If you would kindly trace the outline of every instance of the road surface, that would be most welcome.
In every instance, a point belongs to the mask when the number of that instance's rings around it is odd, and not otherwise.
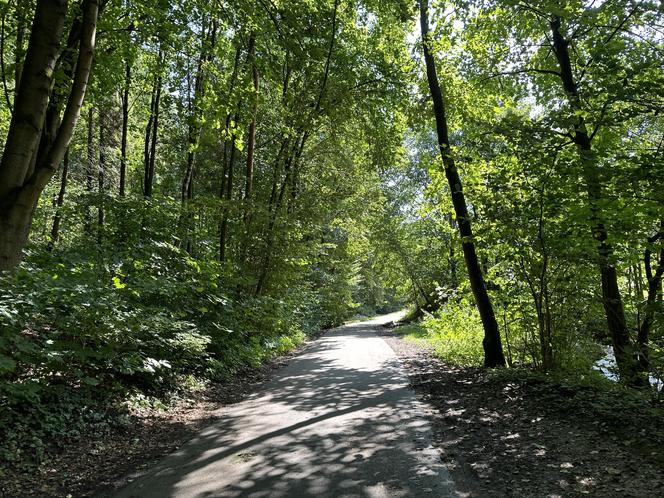
[[[319,497],[436,497],[455,496],[453,482],[432,445],[431,425],[424,414],[423,406],[407,386],[407,379],[391,348],[375,332],[381,324],[395,319],[395,315],[387,315],[371,321],[347,325],[330,331],[310,345],[287,366],[275,372],[272,380],[259,391],[242,402],[224,408],[220,419],[187,444],[117,492],[116,498],[141,497]]]

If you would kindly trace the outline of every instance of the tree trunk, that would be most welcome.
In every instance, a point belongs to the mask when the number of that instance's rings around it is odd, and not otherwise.
[[[150,141],[149,158],[147,168],[146,197],[151,197],[153,192],[154,184],[155,171],[156,153],[156,149],[158,141],[158,136],[160,112],[160,103],[162,88],[162,75],[160,73],[157,79],[156,93],[154,105],[154,113]]]
[[[460,177],[457,170],[450,146],[446,116],[445,104],[438,80],[434,58],[430,51],[429,42],[428,7],[427,0],[420,0],[420,18],[423,44],[423,48],[427,77],[432,98],[440,151],[449,187],[461,237],[464,256],[472,289],[484,328],[484,335],[483,344],[485,356],[483,364],[487,367],[505,366],[505,361],[502,348],[499,329],[485,283],[474,244],[472,228]]]
[[[193,189],[197,148],[200,140],[202,128],[201,123],[203,107],[202,103],[205,93],[205,79],[206,64],[212,59],[212,50],[216,44],[216,37],[217,23],[214,18],[207,34],[204,26],[201,42],[201,49],[194,84],[194,91],[189,103],[189,115],[187,161],[186,171],[182,182],[181,197],[183,208],[179,223],[183,228],[186,250],[188,254],[193,252],[193,240],[195,236],[194,216],[188,212],[188,208],[185,204],[193,198]]]
[[[587,131],[585,120],[579,112],[574,124],[573,140],[577,147],[582,165],[582,173],[586,186],[590,209],[590,220],[593,237],[598,244],[597,249],[601,280],[602,301],[617,363],[622,381],[628,384],[636,385],[640,384],[637,372],[636,356],[629,336],[619,287],[612,246],[607,242],[608,236],[599,205],[603,197],[602,186],[596,158],[591,143],[592,139]],[[553,41],[553,50],[558,62],[560,79],[567,96],[572,111],[583,111],[581,101],[571,64],[567,41],[561,33],[561,19],[557,16],[550,24]]]
[[[158,67],[156,76],[153,85],[151,101],[150,114],[146,129],[144,149],[144,170],[143,191],[144,197],[149,198],[152,196],[154,183],[155,165],[160,111],[160,102],[162,87],[162,66],[165,55],[160,47],[158,58]]]
[[[15,55],[15,78],[14,97],[16,98],[20,84],[23,66],[24,50],[24,42],[27,10],[28,6],[26,0],[17,0],[16,13],[17,30],[16,34]]]
[[[236,150],[234,140],[231,146],[230,156],[227,169],[228,172],[226,181],[225,204],[222,215],[222,220],[220,229],[219,254],[220,261],[224,262],[226,258],[226,251],[228,232],[228,223],[230,204],[232,197],[234,165]]]
[[[125,64],[125,82],[122,99],[122,132],[121,139],[120,162],[119,194],[121,197],[125,196],[126,170],[127,162],[127,145],[128,131],[129,109],[129,97],[131,78],[131,67],[128,61]]]
[[[230,126],[231,120],[231,115],[229,112],[226,116],[223,140],[223,169],[220,196],[223,206],[221,212],[221,219],[219,231],[219,261],[224,262],[226,258],[226,250],[228,234],[228,222],[230,203],[232,193],[233,171],[233,166],[236,150],[235,141],[231,134]],[[238,41],[235,56],[234,65],[229,86],[229,97],[232,97],[235,87],[240,67],[241,51],[241,45]],[[237,126],[240,104],[238,101],[238,106],[233,119]]]
[[[254,160],[254,155],[256,140],[256,118],[259,90],[259,76],[255,61],[255,34],[252,33],[249,41],[248,58],[251,64],[252,72],[252,78],[254,89],[254,93],[251,114],[251,121],[249,126],[247,142],[246,180],[245,185],[245,203],[250,198],[253,188]],[[245,217],[248,206],[245,205]]]
[[[107,116],[105,111],[102,107],[99,114],[99,144],[98,148],[99,152],[98,181],[98,224],[98,231],[97,235],[98,243],[101,244],[103,240],[103,236],[105,216],[104,205],[106,162],[106,133],[105,124],[107,120]]]
[[[214,19],[207,33],[203,29],[203,35],[201,41],[201,50],[198,62],[194,85],[194,91],[190,103],[190,111],[188,131],[187,165],[182,184],[181,197],[183,203],[193,198],[193,183],[196,152],[201,132],[201,124],[200,124],[202,109],[201,101],[205,93],[205,86],[204,82],[205,72],[205,64],[211,60],[212,50],[216,43],[216,35],[217,25]]]
[[[0,165],[0,200],[5,201],[10,194],[23,186],[31,162],[36,153],[43,127],[49,100],[55,68],[61,43],[61,39],[67,12],[67,0],[38,0],[25,63],[25,69],[14,104],[14,109]]]
[[[87,118],[87,149],[86,172],[86,191],[90,199],[93,188],[95,156],[94,151],[94,109],[90,105]],[[89,203],[86,207],[85,220],[84,224],[86,233],[90,233],[91,225],[91,217]]]
[[[60,188],[58,194],[55,205],[55,212],[52,227],[50,240],[47,247],[50,252],[58,240],[62,213],[61,212],[65,197],[68,178],[69,166],[69,150],[68,148],[63,161],[63,168],[61,178]]]
[[[302,134],[302,138],[296,137],[292,148],[285,158],[284,165],[284,177],[278,195],[275,200],[271,212],[270,220],[267,229],[266,241],[262,257],[262,261],[260,266],[259,277],[254,292],[256,296],[260,295],[263,291],[267,283],[271,264],[273,248],[275,242],[278,217],[284,202],[285,196],[289,187],[292,187],[291,177],[302,155],[309,134],[306,132]]]
[[[82,18],[78,56],[66,106],[55,136],[48,150],[35,165],[35,159],[41,136],[52,90],[52,81],[57,62],[68,4],[67,0],[38,0],[18,93],[16,97],[14,107],[0,166],[0,270],[12,269],[20,262],[23,248],[26,244],[35,208],[41,193],[61,162],[68,147],[83,103],[94,53],[96,26],[99,7],[98,0],[84,0],[82,4]]]
[[[655,309],[657,304],[657,299],[662,281],[664,278],[664,245],[659,253],[657,269],[653,272],[652,264],[652,252],[650,248],[647,248],[644,254],[644,262],[648,288],[643,321],[639,327],[637,340],[638,346],[638,355],[639,369],[642,374],[649,371],[649,339],[650,331],[654,318]],[[661,221],[659,232],[648,240],[649,244],[653,244],[664,237],[664,221]]]

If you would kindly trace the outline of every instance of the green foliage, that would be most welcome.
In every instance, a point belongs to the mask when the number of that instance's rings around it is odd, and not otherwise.
[[[395,331],[409,340],[420,342],[432,348],[436,355],[448,362],[463,366],[471,366],[481,364],[483,356],[482,344],[483,328],[476,309],[466,303],[453,303],[449,302],[434,314],[424,318],[421,323],[405,325],[398,328]]]
[[[434,316],[425,318],[423,325],[427,332],[428,340],[433,346],[436,354],[447,359],[453,363],[465,366],[481,364],[483,356],[482,344],[483,330],[480,318],[476,308],[466,303],[454,303],[450,302],[437,311]]]
[[[52,444],[65,444],[89,430],[110,431],[128,405],[165,404],[173,392],[227,379],[299,345],[308,335],[350,319],[413,304],[415,316],[427,313],[421,324],[399,328],[406,337],[428,343],[442,358],[460,365],[481,364],[483,328],[470,296],[462,248],[430,110],[426,80],[411,42],[415,17],[411,3],[368,1],[217,2],[109,1],[100,18],[96,57],[85,106],[69,147],[69,175],[62,184],[61,169],[42,194],[34,216],[25,262],[14,272],[0,275],[0,459],[15,465],[42,460]],[[610,340],[602,301],[592,217],[599,212],[606,227],[632,342],[649,314],[650,371],[664,371],[664,308],[661,296],[648,300],[647,257],[652,274],[663,261],[662,209],[664,191],[662,38],[657,29],[661,13],[652,2],[471,2],[432,2],[432,46],[446,101],[451,145],[473,223],[474,238],[510,366],[543,368],[544,346],[551,346],[555,375],[593,378],[592,366]],[[9,130],[16,74],[26,47],[17,46],[18,23],[25,17],[25,46],[34,2],[12,2],[2,7],[5,26],[3,78],[6,94],[0,101],[0,135]],[[559,15],[581,96],[575,101],[562,84],[550,42],[550,20]],[[601,195],[592,203],[588,195],[588,167],[572,138],[583,127],[591,135],[592,159]],[[125,194],[118,193],[123,92],[128,95]],[[146,170],[154,146],[153,190],[146,192]],[[255,118],[257,140],[250,165],[250,126]],[[69,87],[65,70],[58,66],[57,86]],[[74,18],[69,15],[63,41]]]
[[[87,431],[107,432],[117,423],[123,399],[157,396],[164,398],[169,393],[198,381],[192,379],[225,380],[245,369],[258,367],[265,360],[293,349],[305,339],[304,329],[311,330],[311,325],[303,321],[307,316],[297,303],[265,297],[232,301],[220,284],[219,264],[206,265],[182,254],[173,246],[156,243],[147,245],[124,264],[99,266],[89,261],[84,253],[69,251],[54,257],[36,250],[16,272],[1,276],[0,328],[4,331],[0,343],[0,395],[2,438],[1,452],[7,465],[29,465],[43,460],[48,444],[63,445]]]

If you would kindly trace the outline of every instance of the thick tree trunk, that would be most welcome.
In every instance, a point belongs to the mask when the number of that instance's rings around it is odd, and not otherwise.
[[[68,2],[64,0],[39,0],[37,4],[33,26],[25,62],[25,69],[15,101],[11,122],[0,165],[0,200],[6,202],[8,196],[14,191],[22,187],[32,160],[36,153],[44,123],[66,15]]]
[[[505,361],[502,348],[499,329],[485,283],[474,244],[472,228],[460,177],[457,170],[450,146],[446,116],[445,104],[438,80],[434,58],[430,51],[429,42],[428,7],[427,0],[420,0],[420,16],[424,56],[428,81],[432,99],[441,156],[450,189],[453,204],[462,241],[462,247],[472,289],[484,328],[484,337],[483,344],[485,356],[483,364],[487,367],[505,366]]]
[[[597,249],[601,280],[602,299],[608,327],[612,340],[614,352],[622,381],[636,386],[641,383],[637,371],[636,355],[628,332],[614,260],[613,247],[607,242],[608,236],[599,205],[603,198],[602,186],[597,165],[597,159],[591,144],[592,140],[587,130],[585,121],[580,112],[574,123],[573,139],[578,150],[582,168],[582,173],[586,186],[590,209],[590,220],[593,237],[598,244]],[[553,50],[559,65],[559,75],[572,111],[583,111],[580,97],[572,68],[567,41],[561,33],[561,19],[557,16],[550,24],[553,41]]]
[[[82,4],[82,17],[78,55],[75,72],[64,112],[53,140],[48,150],[35,161],[52,90],[52,81],[56,66],[68,4],[67,0],[38,0],[31,34],[19,88],[0,166],[0,270],[12,269],[20,262],[22,250],[26,243],[35,208],[42,191],[54,174],[68,147],[83,103],[94,53],[96,26],[99,7],[98,0],[84,0]]]
[[[26,19],[28,7],[26,0],[17,0],[16,11],[16,19],[17,27],[15,49],[15,78],[14,97],[16,97],[20,84],[23,66],[24,56],[24,43],[26,23]]]

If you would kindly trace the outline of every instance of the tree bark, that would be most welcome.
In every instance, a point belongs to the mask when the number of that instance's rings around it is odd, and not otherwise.
[[[484,329],[483,345],[485,354],[484,359],[484,367],[497,367],[506,365],[502,348],[499,328],[487,290],[483,274],[479,263],[473,238],[472,228],[461,181],[450,146],[444,99],[439,84],[433,55],[430,50],[430,46],[428,18],[428,0],[420,0],[420,18],[423,50],[426,67],[427,78],[433,104],[440,152],[445,172],[449,185],[453,204],[461,237],[464,256],[471,286]]]
[[[195,76],[193,96],[190,103],[190,110],[188,136],[187,165],[182,184],[181,195],[182,203],[193,198],[193,185],[196,150],[200,139],[201,129],[200,123],[202,110],[201,102],[205,93],[205,85],[204,78],[205,64],[211,60],[212,50],[216,44],[216,35],[217,25],[214,19],[208,31],[209,32],[203,34],[201,42],[201,50],[198,62],[196,76]]]
[[[26,11],[28,6],[24,0],[17,0],[16,15],[17,28],[15,50],[15,80],[14,97],[16,97],[20,84],[23,66],[24,50],[24,42],[26,23]]]
[[[48,181],[52,178],[68,147],[83,103],[94,53],[96,26],[99,9],[98,0],[84,0],[82,4],[82,18],[78,56],[66,106],[54,139],[48,150],[38,162],[34,163],[42,132],[52,90],[53,77],[56,67],[68,4],[67,0],[38,0],[20,84],[0,166],[0,270],[12,269],[19,263],[27,240],[37,202]]]
[[[224,136],[222,137],[223,149],[223,156],[222,175],[220,191],[220,198],[223,199],[226,191],[226,184],[228,172],[228,167],[229,145],[231,144],[230,135],[230,124],[232,116],[230,112],[226,115],[224,131]],[[233,95],[238,73],[241,54],[241,45],[238,44],[235,55],[233,69],[230,80],[228,95],[230,99]]]
[[[233,183],[234,165],[236,150],[234,140],[231,146],[230,156],[227,169],[228,172],[226,181],[225,204],[222,215],[222,220],[220,229],[219,254],[220,261],[224,262],[226,259],[227,242],[228,232],[228,224],[230,204],[232,197]]]
[[[87,122],[87,146],[86,171],[86,192],[90,198],[91,196],[93,188],[95,159],[94,148],[94,110],[92,106],[90,106],[88,111]],[[91,225],[91,217],[89,203],[86,207],[85,220],[84,224],[86,233],[90,233]]]
[[[121,139],[120,162],[119,196],[124,197],[125,193],[127,158],[128,121],[129,119],[129,97],[131,78],[131,67],[129,61],[126,61],[125,66],[125,81],[122,99],[122,132]]]
[[[98,148],[99,154],[98,179],[98,205],[97,238],[98,244],[102,244],[103,238],[105,215],[104,205],[105,185],[106,161],[106,131],[105,127],[107,119],[107,115],[102,102],[102,107],[99,113],[99,144]]]
[[[33,26],[25,62],[25,74],[22,78],[16,98],[8,135],[0,164],[0,199],[5,200],[11,192],[22,187],[31,161],[36,152],[44,123],[57,59],[68,6],[67,0],[39,0],[37,4]]]
[[[639,327],[637,336],[639,369],[642,374],[649,370],[649,339],[650,331],[654,319],[655,309],[660,288],[664,275],[664,245],[659,253],[658,265],[653,273],[652,264],[652,252],[650,248],[646,249],[644,255],[644,262],[648,288],[643,321]],[[659,232],[647,241],[652,244],[664,238],[664,221],[661,221]]]
[[[231,115],[229,112],[226,116],[223,140],[223,161],[224,161],[220,194],[222,201],[221,218],[219,230],[219,261],[224,262],[226,258],[227,243],[228,235],[228,224],[230,205],[232,194],[233,172],[236,149],[234,137],[231,136],[230,126],[231,120]],[[229,86],[229,97],[233,96],[234,91],[240,67],[242,47],[238,37],[233,69]],[[238,125],[240,103],[239,102],[233,120]]]
[[[155,165],[156,157],[156,149],[158,138],[158,134],[160,111],[160,102],[162,87],[162,73],[161,62],[164,56],[160,49],[159,58],[160,62],[157,75],[154,81],[152,93],[150,115],[146,129],[144,159],[144,172],[143,191],[144,197],[149,198],[152,196],[154,184]]]
[[[48,244],[47,248],[50,252],[59,238],[59,232],[62,214],[61,212],[65,197],[68,178],[69,166],[69,150],[68,148],[63,161],[63,166],[61,178],[60,187],[55,205],[55,212],[52,227],[50,240]]]
[[[254,154],[256,142],[256,118],[258,102],[259,88],[259,76],[255,59],[255,33],[252,33],[249,41],[248,56],[251,66],[253,86],[254,86],[254,93],[251,114],[251,121],[249,126],[247,142],[246,180],[245,185],[245,193],[244,197],[246,203],[250,197],[253,189],[254,159]],[[248,206],[245,205],[245,217]]]

